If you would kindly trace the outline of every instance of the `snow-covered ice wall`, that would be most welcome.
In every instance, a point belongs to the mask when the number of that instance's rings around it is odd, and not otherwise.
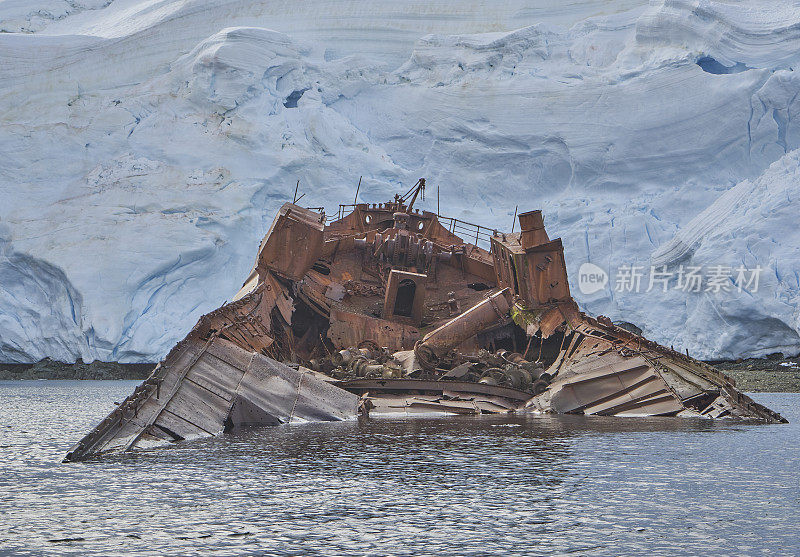
[[[158,360],[206,312],[234,294],[247,274],[259,242],[279,205],[291,197],[298,178],[309,205],[335,206],[352,198],[358,177],[364,175],[359,197],[364,202],[384,201],[422,176],[441,191],[442,212],[487,226],[510,228],[514,210],[543,209],[550,235],[563,237],[573,293],[587,311],[637,323],[650,338],[707,358],[800,351],[800,232],[795,224],[800,193],[799,79],[794,70],[800,60],[800,10],[790,2],[634,1],[503,1],[478,3],[465,0],[276,2],[263,0],[0,0],[0,361],[33,361],[42,357],[142,361]],[[631,265],[676,272],[682,266],[763,268],[758,289],[687,292],[675,288],[617,292],[614,281],[618,267]],[[586,297],[576,285],[579,266],[591,261],[612,275],[607,287]]]

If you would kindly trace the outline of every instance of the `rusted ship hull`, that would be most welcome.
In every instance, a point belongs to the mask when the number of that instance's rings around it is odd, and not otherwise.
[[[341,420],[363,415],[432,413],[459,414],[522,412],[580,413],[590,415],[732,418],[770,423],[785,422],[782,417],[738,392],[733,381],[712,367],[614,325],[605,317],[593,318],[581,312],[570,295],[561,241],[548,239],[540,211],[519,214],[520,232],[507,234],[412,208],[425,183],[422,179],[406,195],[386,204],[340,206],[338,218],[326,226],[324,213],[288,203],[283,206],[261,244],[253,270],[232,302],[206,315],[121,405],[67,453],[66,461],[219,434],[245,427],[274,425],[306,420]]]

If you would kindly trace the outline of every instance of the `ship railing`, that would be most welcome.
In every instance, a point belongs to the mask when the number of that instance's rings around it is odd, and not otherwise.
[[[456,218],[436,214],[441,225],[445,227],[449,232],[462,238],[466,241],[474,244],[485,249],[490,249],[492,236],[496,234],[497,230]],[[336,220],[344,218],[355,210],[356,204],[339,204]]]
[[[339,207],[336,220],[343,218],[350,214],[355,210],[356,204],[339,204]]]
[[[497,232],[497,230],[488,228],[481,225],[472,223],[453,217],[449,217],[438,215],[439,222],[453,234],[459,236],[465,240],[485,249],[489,249],[491,243],[491,239]]]

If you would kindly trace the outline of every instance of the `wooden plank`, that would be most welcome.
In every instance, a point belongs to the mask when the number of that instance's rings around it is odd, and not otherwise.
[[[191,365],[206,344],[198,339],[187,339],[185,348],[174,357],[165,361],[162,365],[166,370],[166,374],[162,377],[159,392],[161,397],[167,396],[172,391],[183,376],[187,367]]]
[[[297,397],[297,387],[300,373],[285,366],[286,370],[275,367],[276,362],[267,358],[262,357],[254,361],[250,368],[249,372],[245,374],[237,391],[239,395],[284,423],[288,422]]]
[[[230,401],[213,394],[209,391],[188,381],[184,381],[175,395],[164,409],[192,423],[202,429],[213,434],[221,433],[224,428],[224,422],[230,406]]]
[[[235,368],[243,371],[247,369],[250,362],[252,353],[245,350],[230,341],[220,338],[216,338],[209,347],[206,353],[211,355]]]
[[[226,412],[230,405],[230,399],[216,394],[200,385],[190,380],[185,380],[176,394],[175,398],[187,399],[190,402],[198,406],[202,406],[205,411],[210,412],[215,412],[219,411]]]
[[[113,438],[109,439],[106,443],[102,445],[102,448],[98,448],[93,451],[98,453],[120,451],[124,450],[128,445],[140,432],[136,430],[137,431],[126,434],[119,432],[117,432]]]
[[[289,421],[291,416],[308,420],[327,421],[349,418],[356,416],[359,397],[318,379],[311,373],[303,373],[262,355],[256,355],[249,371],[243,378],[238,392],[249,401],[282,421]]]
[[[219,396],[229,401],[233,398],[236,388],[245,371],[236,368],[214,357],[207,357],[204,355],[197,362],[189,372],[186,377],[192,381],[200,385]]]
[[[161,426],[185,439],[191,439],[201,437],[206,437],[211,436],[211,434],[184,419],[165,410],[159,416],[156,422],[155,426]]]
[[[118,426],[111,431],[109,435],[102,439],[97,445],[96,452],[104,452],[117,450],[123,448],[140,432],[140,428],[138,424],[123,420]]]
[[[349,392],[317,379],[310,373],[302,374],[302,379],[299,383],[299,393],[293,411],[293,416],[305,419],[319,420],[346,419],[357,415],[358,409],[359,397]]]

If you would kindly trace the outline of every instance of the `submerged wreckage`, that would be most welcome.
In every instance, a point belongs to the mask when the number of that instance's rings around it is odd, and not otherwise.
[[[728,417],[774,423],[786,420],[738,391],[733,381],[712,367],[617,326],[604,317],[593,318],[580,311],[570,294],[561,240],[548,238],[540,210],[519,214],[519,233],[502,233],[412,207],[426,183],[421,179],[407,194],[388,203],[340,205],[338,218],[327,225],[324,212],[285,203],[261,244],[253,270],[235,299],[203,317],[136,390],[67,454],[68,461],[234,431],[242,427],[274,425],[296,421],[342,420],[363,414],[550,412],[594,415]]]

